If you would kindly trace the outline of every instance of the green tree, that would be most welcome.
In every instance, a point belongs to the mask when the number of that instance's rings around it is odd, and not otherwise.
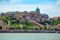
[[[0,29],[2,29],[2,26],[0,26]]]
[[[31,30],[35,27],[34,26],[31,22],[24,21],[23,24],[24,25],[23,28],[25,30]]]
[[[21,29],[19,24],[14,23],[14,24],[11,25],[16,29]]]

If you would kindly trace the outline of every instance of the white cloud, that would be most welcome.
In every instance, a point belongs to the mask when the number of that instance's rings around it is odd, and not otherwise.
[[[0,11],[4,12],[9,11],[30,11],[35,9],[34,6],[35,5],[3,5],[0,7]]]
[[[38,6],[39,7],[41,12],[43,12],[47,10],[51,10],[52,8],[52,6],[50,5],[23,5],[19,4],[21,5],[1,5],[0,10],[3,10],[8,11],[8,10],[12,11],[13,10],[23,11],[27,10],[25,11],[35,11],[36,7]]]
[[[60,0],[57,0],[56,5],[60,5]]]

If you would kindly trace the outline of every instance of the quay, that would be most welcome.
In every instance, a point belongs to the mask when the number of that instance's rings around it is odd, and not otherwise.
[[[60,33],[60,30],[0,30],[0,33]]]

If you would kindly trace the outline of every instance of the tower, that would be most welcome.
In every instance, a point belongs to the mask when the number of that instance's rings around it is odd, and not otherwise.
[[[40,9],[37,7],[35,11],[39,13],[40,13]]]

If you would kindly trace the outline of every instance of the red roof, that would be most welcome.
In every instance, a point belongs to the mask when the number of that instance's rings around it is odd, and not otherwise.
[[[57,27],[60,28],[60,24],[57,24]]]
[[[60,18],[60,16],[56,16],[58,17],[52,17],[55,18]]]

